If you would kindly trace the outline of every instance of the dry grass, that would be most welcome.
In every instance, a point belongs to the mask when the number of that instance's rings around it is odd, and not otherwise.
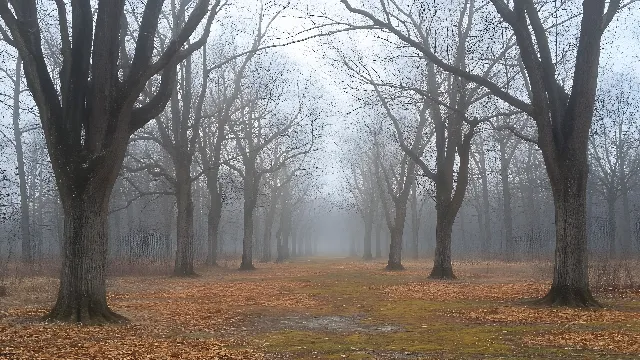
[[[172,359],[327,358],[540,358],[565,358],[572,355],[594,358],[619,358],[640,356],[640,291],[629,289],[605,292],[605,310],[556,309],[526,306],[521,299],[543,296],[548,286],[546,282],[547,265],[525,263],[507,264],[496,262],[454,264],[459,281],[427,281],[430,262],[406,262],[407,271],[386,273],[383,262],[365,262],[341,259],[307,259],[285,264],[256,264],[260,269],[250,272],[237,272],[235,262],[228,268],[200,269],[201,277],[185,279],[157,275],[116,277],[108,281],[108,298],[111,308],[133,320],[130,324],[92,327],[41,323],[39,319],[55,300],[57,280],[43,276],[15,277],[7,285],[8,296],[0,298],[0,359]],[[352,323],[322,330],[317,321],[339,321]]]

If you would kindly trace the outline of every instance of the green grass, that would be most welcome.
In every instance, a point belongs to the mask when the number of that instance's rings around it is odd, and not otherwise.
[[[376,271],[359,270],[344,272],[331,272],[315,276],[297,277],[297,281],[304,280],[314,285],[296,290],[320,299],[324,305],[306,311],[315,316],[343,315],[356,316],[365,325],[392,325],[402,330],[383,332],[378,331],[342,332],[317,331],[303,328],[278,330],[257,333],[251,340],[267,352],[291,354],[293,358],[336,358],[365,359],[374,358],[371,354],[387,354],[390,359],[396,353],[401,354],[408,353],[427,358],[480,359],[528,359],[549,358],[553,359],[580,358],[592,359],[633,358],[604,352],[595,352],[557,347],[536,347],[523,345],[522,337],[548,331],[562,329],[564,325],[520,324],[497,324],[465,321],[460,318],[447,316],[447,311],[478,308],[497,305],[493,302],[476,300],[430,301],[415,299],[387,299],[380,289],[385,286],[394,285],[417,280],[409,276],[390,276],[382,270]],[[588,324],[591,329],[611,329],[611,324],[595,324]],[[628,327],[637,328],[640,324],[632,322]]]

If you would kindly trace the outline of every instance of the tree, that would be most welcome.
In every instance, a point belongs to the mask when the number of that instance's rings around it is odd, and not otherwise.
[[[210,10],[208,0],[199,0],[193,7],[184,25],[170,41],[162,54],[155,51],[155,37],[164,0],[148,0],[145,5],[132,58],[121,47],[121,41],[129,32],[124,0],[98,0],[95,14],[89,0],[73,2],[71,9],[71,35],[69,31],[68,10],[64,1],[56,1],[61,42],[62,67],[56,82],[48,69],[42,47],[41,29],[38,20],[38,6],[35,0],[16,1],[0,0],[0,15],[22,59],[27,84],[37,106],[65,215],[62,269],[57,300],[47,319],[72,322],[97,323],[123,321],[123,317],[110,310],[106,301],[105,275],[107,248],[107,219],[110,195],[124,159],[129,137],[149,121],[161,113],[170,98],[174,85],[176,65],[205,43],[210,27],[221,2],[216,0]],[[149,80],[161,72],[161,80],[153,97],[142,105],[138,100]],[[208,15],[201,38],[191,42],[190,36]],[[188,2],[182,1],[179,8],[180,13],[186,13]]]
[[[31,263],[33,260],[33,249],[32,238],[30,230],[30,221],[29,202],[27,190],[27,182],[25,172],[25,165],[22,136],[24,132],[20,125],[20,105],[21,83],[22,74],[21,73],[22,62],[19,56],[16,57],[15,72],[12,79],[14,84],[13,101],[13,123],[14,145],[16,153],[19,182],[21,218],[20,219],[22,253],[21,254],[23,263]],[[8,44],[13,44],[13,41]]]
[[[266,150],[271,146],[276,146],[287,137],[296,138],[295,134],[302,125],[305,118],[305,101],[299,92],[295,110],[287,112],[277,108],[284,104],[284,97],[288,95],[286,85],[284,74],[285,68],[271,68],[266,71],[260,63],[255,64],[254,72],[245,80],[251,82],[251,86],[245,85],[239,97],[239,110],[236,119],[228,125],[229,132],[233,135],[238,160],[224,163],[243,179],[243,229],[244,227],[242,260],[240,270],[253,270],[253,251],[254,211],[257,204],[260,186],[264,175],[275,172],[297,157],[302,157],[313,149],[313,120],[311,126],[311,137],[308,142],[300,144],[294,142],[273,159],[265,159],[266,154],[273,153]]]
[[[640,144],[639,128],[637,122],[638,112],[637,107],[633,104],[639,88],[637,80],[628,76],[631,80],[630,85],[621,85],[627,82],[621,74],[617,74],[607,81],[597,97],[594,124],[592,128],[590,139],[590,150],[592,169],[600,193],[607,205],[607,221],[609,256],[613,258],[619,253],[626,257],[631,254],[631,229],[630,210],[628,197],[630,192],[637,183],[637,179],[640,172],[640,155],[637,149]],[[617,226],[616,205],[620,198],[622,202],[622,226]],[[622,247],[618,250],[616,244],[619,237]]]
[[[598,76],[598,69],[602,35],[622,5],[620,0],[610,1],[607,5],[605,0],[584,1],[570,92],[558,80],[556,68],[549,41],[549,32],[540,16],[540,11],[531,0],[515,0],[512,5],[502,0],[490,0],[498,15],[513,33],[531,92],[529,102],[524,101],[485,76],[477,75],[460,66],[446,62],[421,42],[391,21],[401,16],[411,19],[415,19],[395,1],[390,1],[390,8],[383,4],[381,17],[365,10],[353,7],[348,0],[341,0],[347,10],[366,19],[376,27],[388,31],[445,71],[486,88],[496,97],[513,107],[529,115],[537,125],[537,143],[542,152],[553,195],[556,215],[556,246],[553,282],[548,294],[541,300],[544,304],[577,306],[581,307],[598,306],[589,289],[586,226],[586,188],[588,176],[588,137],[593,115]]]

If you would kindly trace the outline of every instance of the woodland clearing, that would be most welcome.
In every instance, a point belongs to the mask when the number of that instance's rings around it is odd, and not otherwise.
[[[596,297],[605,305],[603,309],[577,309],[538,307],[527,301],[545,295],[550,263],[455,262],[458,281],[426,280],[432,262],[425,260],[405,262],[406,271],[386,272],[382,261],[365,262],[353,259],[310,258],[279,264],[261,264],[256,271],[238,271],[235,264],[211,269],[199,268],[199,277],[181,278],[157,275],[111,277],[107,284],[110,308],[130,318],[129,324],[96,326],[43,323],[40,319],[50,308],[55,299],[58,280],[52,277],[36,276],[9,279],[6,297],[0,298],[0,359],[304,359],[308,358],[389,359],[525,359],[547,358],[630,359],[640,357],[640,288],[596,290]]]

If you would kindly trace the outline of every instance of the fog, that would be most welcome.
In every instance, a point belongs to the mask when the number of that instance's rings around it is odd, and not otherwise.
[[[140,273],[153,269],[164,274],[193,275],[206,266],[252,269],[266,262],[285,262],[298,258],[339,257],[388,259],[388,269],[402,269],[402,259],[434,260],[433,278],[453,277],[452,263],[463,260],[560,261],[553,255],[585,252],[591,260],[637,259],[640,252],[640,96],[638,6],[624,6],[603,35],[600,63],[593,74],[578,74],[598,83],[594,102],[578,93],[576,75],[582,6],[577,2],[539,3],[550,58],[540,60],[536,52],[522,55],[510,29],[491,6],[459,1],[420,6],[403,0],[388,8],[366,2],[266,2],[261,5],[248,1],[223,5],[210,23],[205,12],[174,55],[171,45],[188,17],[201,10],[194,5],[177,12],[166,3],[158,20],[157,37],[146,68],[134,59],[142,2],[132,1],[123,6],[128,33],[119,40],[117,65],[85,71],[85,90],[104,80],[105,98],[79,100],[86,117],[78,116],[67,98],[59,108],[70,106],[58,120],[56,111],[40,114],[51,102],[34,98],[35,80],[25,78],[37,63],[51,72],[50,83],[54,99],[67,89],[61,85],[62,66],[70,66],[63,53],[60,31],[53,2],[37,2],[44,60],[30,58],[19,64],[12,31],[6,34],[0,62],[1,166],[0,282],[14,262],[57,268],[69,245],[81,253],[106,245],[107,274]],[[554,85],[536,83],[535,61],[542,61]],[[120,83],[116,86],[101,77],[103,71]],[[571,247],[556,246],[558,233]],[[87,111],[103,105],[106,116]],[[563,203],[573,192],[587,195]],[[174,60],[158,66],[163,53]],[[551,99],[541,101],[540,91]]]

